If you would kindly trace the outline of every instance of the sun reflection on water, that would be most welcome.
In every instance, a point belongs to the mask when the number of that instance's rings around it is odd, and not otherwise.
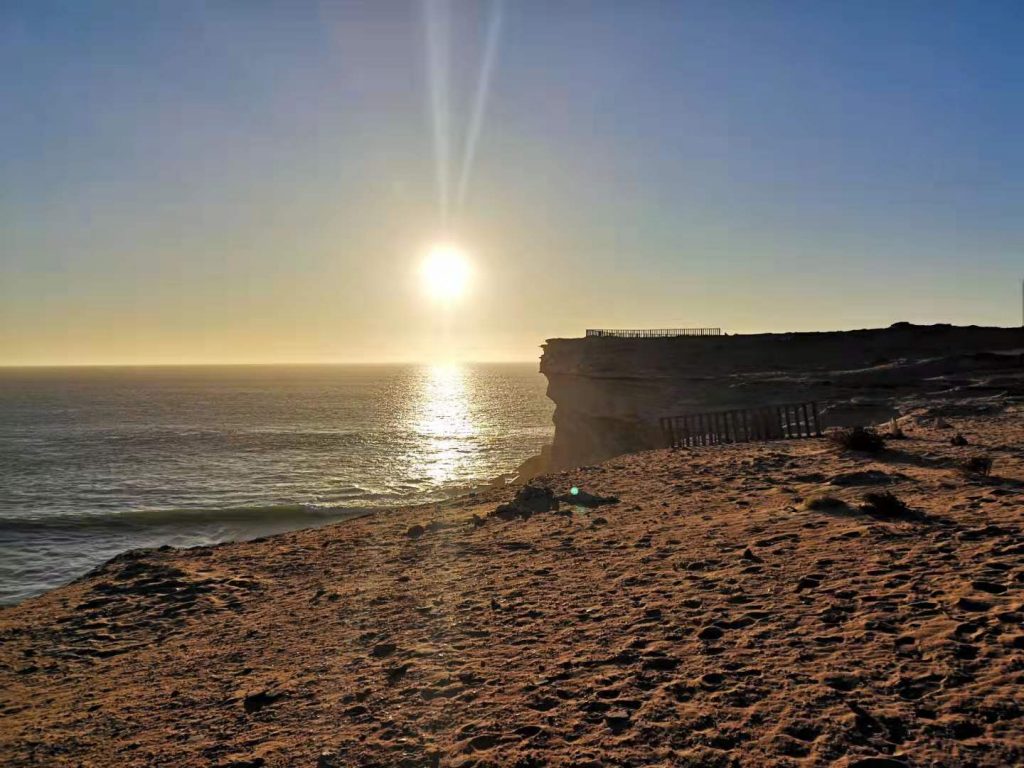
[[[473,442],[479,431],[471,410],[469,379],[471,372],[464,366],[446,363],[430,365],[423,370],[416,407],[415,433],[424,442],[421,446],[422,464],[416,474],[427,478],[436,485],[444,484],[468,475],[474,461]]]

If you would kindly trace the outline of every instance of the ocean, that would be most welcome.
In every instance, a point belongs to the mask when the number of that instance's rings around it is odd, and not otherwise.
[[[134,548],[167,545],[184,547],[250,538],[339,520],[373,509],[440,500],[510,472],[552,439],[552,404],[545,396],[545,381],[534,364],[264,366],[0,369],[0,603],[14,603],[73,579],[116,554]]]

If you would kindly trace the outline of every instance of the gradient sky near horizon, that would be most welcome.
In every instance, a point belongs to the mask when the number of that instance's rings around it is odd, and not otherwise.
[[[504,2],[481,128],[462,204],[442,223],[426,26],[450,41],[447,174],[458,179],[493,7],[490,2],[114,2],[6,0],[0,11],[0,365],[41,364],[535,359],[545,337],[580,335],[586,327],[718,326],[733,332],[880,327],[898,321],[1019,325],[1024,234],[1024,2],[794,1],[782,2]],[[472,290],[458,304],[443,309],[423,295],[415,272],[424,248],[444,236],[473,254]]]

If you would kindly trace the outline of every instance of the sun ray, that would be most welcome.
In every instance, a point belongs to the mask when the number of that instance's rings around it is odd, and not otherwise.
[[[439,205],[442,224],[447,224],[450,211],[449,173],[450,159],[450,117],[449,90],[451,7],[448,0],[425,0],[424,5],[429,79],[435,159],[435,170],[437,178]]]
[[[455,208],[458,213],[464,206],[469,180],[476,153],[477,146],[482,129],[494,66],[497,55],[498,45],[502,23],[502,0],[492,0],[491,11],[486,41],[476,88],[473,110],[465,144],[456,196]]]

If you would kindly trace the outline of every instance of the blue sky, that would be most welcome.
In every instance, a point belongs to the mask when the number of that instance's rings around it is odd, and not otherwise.
[[[737,332],[864,327],[899,321],[1018,324],[1024,247],[1024,7],[1021,3],[875,2],[507,2],[502,5],[497,54],[465,203],[446,227],[439,206],[425,23],[450,18],[450,173],[457,177],[492,6],[490,2],[256,3],[4,2],[0,17],[0,364],[424,359],[440,354],[482,359],[531,358],[545,337],[579,335],[585,327],[714,325]],[[415,278],[423,247],[441,237],[456,240],[471,254],[476,280],[459,306],[439,308],[424,298]]]

